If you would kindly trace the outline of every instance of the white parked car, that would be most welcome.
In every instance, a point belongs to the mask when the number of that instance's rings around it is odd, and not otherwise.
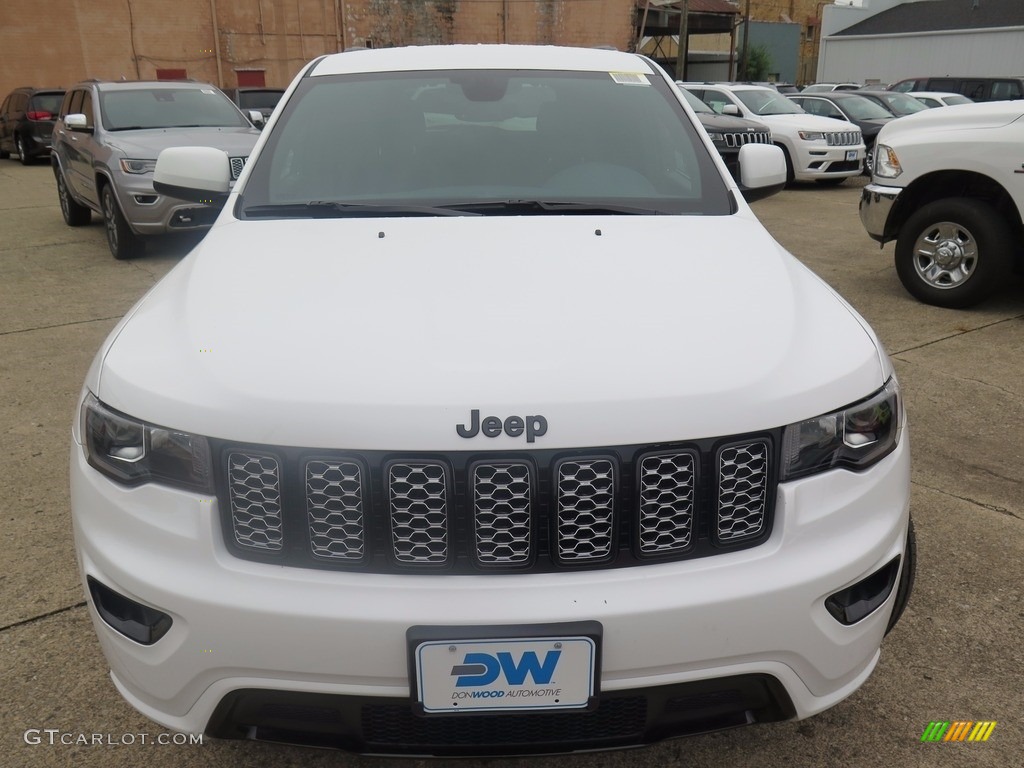
[[[907,94],[917,99],[930,108],[935,108],[945,106],[950,106],[974,103],[972,99],[958,93],[946,92],[912,91]]]
[[[686,83],[682,85],[718,112],[758,120],[768,125],[771,130],[773,142],[784,150],[787,167],[787,180],[812,180],[822,184],[841,184],[845,179],[862,174],[866,155],[866,147],[861,130],[847,121],[810,114],[788,98],[773,89],[761,86],[737,84]]]
[[[307,743],[377,754],[488,755],[623,747],[733,725],[809,717],[853,694],[873,672],[883,638],[907,603],[913,571],[908,432],[894,369],[873,332],[844,300],[773,240],[757,220],[694,114],[663,70],[642,56],[605,50],[476,45],[360,50],[318,58],[297,75],[233,188],[226,154],[207,147],[170,148],[158,159],[154,182],[163,194],[227,201],[205,239],[128,313],[101,348],[84,384],[71,455],[71,495],[77,551],[93,623],[120,694],[163,727],[218,736]],[[779,148],[753,142],[739,149],[739,179],[751,197],[780,189],[786,176]]]

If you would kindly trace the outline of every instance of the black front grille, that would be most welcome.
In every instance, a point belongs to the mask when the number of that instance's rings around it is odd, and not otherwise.
[[[757,545],[770,534],[773,514],[777,435],[767,434],[674,444],[609,447],[574,451],[534,450],[501,454],[463,452],[396,454],[380,452],[325,452],[267,446],[218,444],[221,466],[218,489],[225,540],[238,557],[301,567],[363,570],[374,572],[430,571],[447,572],[550,570],[627,566],[709,555]]]
[[[723,136],[726,146],[732,148],[738,148],[749,143],[761,143],[768,144],[772,143],[770,131],[743,131],[741,132],[734,132],[724,133]]]
[[[488,756],[553,753],[638,746],[676,737],[754,723],[772,722],[791,718],[796,714],[790,698],[778,680],[764,675],[747,675],[627,691],[603,692],[593,710],[442,715],[436,717],[415,715],[410,700],[343,696],[326,694],[254,689],[236,690],[223,697],[207,726],[206,733],[216,738],[264,740],[331,748],[376,755]]]

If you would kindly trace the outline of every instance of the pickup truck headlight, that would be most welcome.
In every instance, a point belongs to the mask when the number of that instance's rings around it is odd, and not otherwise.
[[[85,399],[81,413],[81,433],[87,459],[91,466],[117,482],[127,485],[135,485],[151,482],[167,484],[202,491],[211,491],[211,465],[209,445],[204,437],[164,428],[139,421],[108,408],[90,393]]]
[[[120,159],[120,169],[126,173],[138,175],[139,174],[151,173],[155,170],[156,160],[144,159]]]
[[[882,178],[895,178],[902,174],[902,167],[895,151],[890,147],[886,145],[878,145],[875,150],[873,174]]]
[[[807,141],[825,141],[825,136],[824,132],[816,131],[799,131],[798,134],[801,139]]]
[[[863,470],[878,462],[892,451],[898,443],[900,409],[898,384],[894,376],[883,388],[867,399],[837,411],[788,426],[783,433],[782,481],[790,480],[833,469]]]

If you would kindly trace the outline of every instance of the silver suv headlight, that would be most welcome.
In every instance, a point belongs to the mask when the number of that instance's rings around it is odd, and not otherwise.
[[[121,170],[126,173],[136,175],[154,172],[156,165],[156,159],[134,159],[124,158],[119,161]]]
[[[837,468],[852,470],[863,470],[878,462],[892,451],[898,443],[900,410],[899,385],[893,376],[883,388],[870,397],[846,408],[788,426],[784,429],[782,452],[782,481],[790,480]]]
[[[210,492],[212,485],[210,450],[206,438],[145,423],[108,408],[90,393],[84,400],[81,412],[81,427],[82,441],[89,464],[108,477],[122,484],[131,485],[153,482]]]

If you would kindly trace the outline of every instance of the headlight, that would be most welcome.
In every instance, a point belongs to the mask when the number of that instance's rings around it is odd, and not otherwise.
[[[708,134],[713,142],[720,142],[724,140],[724,134],[720,132],[709,132]]]
[[[883,178],[895,178],[901,175],[902,171],[901,165],[895,151],[890,147],[886,145],[877,145],[875,150],[873,174]]]
[[[211,491],[211,466],[209,446],[206,438],[145,423],[107,408],[90,393],[83,403],[81,415],[82,423],[81,428],[83,443],[89,464],[102,473],[121,484],[134,485],[150,482],[160,483],[204,491]]]
[[[894,449],[898,441],[900,404],[898,383],[893,376],[884,388],[865,400],[841,410],[785,427],[783,438],[782,481],[790,480],[836,468],[863,470],[879,461]]]
[[[140,159],[120,159],[120,168],[126,173],[133,174],[143,174],[153,172],[156,165],[156,160]]]
[[[811,141],[825,141],[825,135],[823,132],[809,131],[799,131],[798,134],[802,140]]]

